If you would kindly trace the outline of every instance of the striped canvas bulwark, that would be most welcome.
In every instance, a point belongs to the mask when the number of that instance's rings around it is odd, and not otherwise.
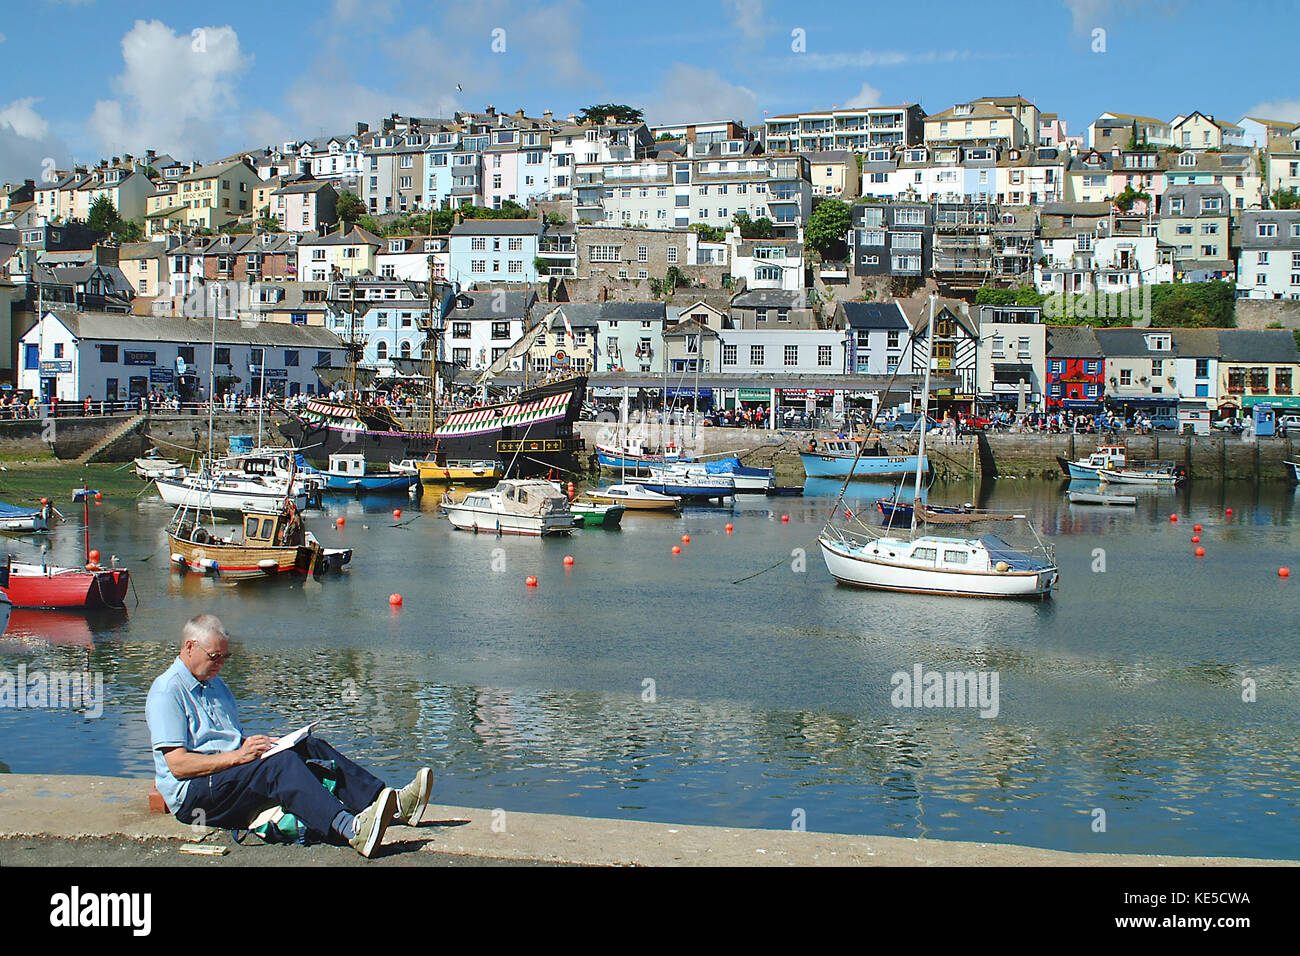
[[[436,431],[437,437],[459,437],[498,431],[504,427],[525,427],[542,422],[564,418],[574,394],[571,390],[527,403],[468,410],[452,414]]]
[[[354,411],[346,406],[339,406],[332,403],[309,400],[298,414],[301,419],[318,424],[324,424],[347,428],[358,428],[362,426]]]

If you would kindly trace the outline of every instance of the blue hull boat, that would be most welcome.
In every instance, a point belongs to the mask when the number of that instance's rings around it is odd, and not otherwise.
[[[393,473],[360,476],[352,475],[326,475],[326,489],[333,491],[344,491],[361,493],[406,491],[419,480],[417,476]]]
[[[851,469],[853,479],[870,480],[876,478],[914,474],[917,469],[918,460],[916,455],[902,456],[873,456],[863,455],[855,460],[854,456],[826,455],[817,453],[801,452],[801,457],[806,475],[810,477],[842,478],[850,476]],[[930,466],[927,458],[921,460],[921,470],[928,473]]]

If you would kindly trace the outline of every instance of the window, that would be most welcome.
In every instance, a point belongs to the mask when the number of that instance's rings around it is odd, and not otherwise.
[[[471,273],[486,273],[486,260],[471,260]]]
[[[522,237],[512,237],[508,239],[508,251],[522,251],[523,247],[523,241]]]
[[[894,233],[891,247],[895,249],[916,250],[922,249],[922,233]]]
[[[789,322],[789,308],[780,308],[777,312],[777,322]]]
[[[510,324],[507,320],[502,322],[493,322],[491,333],[493,340],[510,339]],[[578,343],[582,344],[582,333],[575,333]]]
[[[864,230],[859,233],[859,244],[865,246],[883,246],[885,243],[885,234],[883,230]]]
[[[722,345],[722,366],[735,366],[737,363],[737,345]]]
[[[760,345],[750,345],[750,364],[754,366],[762,366],[765,364],[764,359],[764,346]]]
[[[968,552],[960,551],[954,551],[944,550],[944,559],[945,563],[954,564],[966,564],[968,559]]]
[[[784,365],[788,367],[798,365],[798,345],[786,345],[784,348]]]
[[[1120,371],[1119,378],[1119,386],[1128,387],[1132,385],[1132,371],[1129,369],[1124,369]]]
[[[588,246],[588,258],[590,262],[618,262],[620,247],[616,246]]]
[[[1277,368],[1275,371],[1275,388],[1274,390],[1276,394],[1291,394],[1292,390],[1292,369]]]
[[[471,250],[480,251],[486,251],[486,237],[473,237],[471,240]]]
[[[471,337],[471,323],[467,322],[452,322],[452,338],[467,339]]]
[[[1258,237],[1273,237],[1277,235],[1277,227],[1276,223],[1270,222],[1261,222],[1257,224],[1257,232]]]
[[[900,333],[896,330],[887,331],[887,349],[893,350],[899,348],[899,337]]]
[[[676,246],[670,246],[667,250],[667,262],[671,264],[678,262],[678,250]]]
[[[508,260],[508,273],[515,274],[523,274],[523,260]]]
[[[1151,376],[1156,377],[1163,375],[1163,360],[1159,359],[1151,361]]]

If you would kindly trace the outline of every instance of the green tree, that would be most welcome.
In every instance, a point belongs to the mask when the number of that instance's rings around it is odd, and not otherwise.
[[[1300,194],[1295,190],[1286,190],[1278,189],[1272,194],[1270,198],[1274,208],[1281,210],[1300,208]]]
[[[267,215],[258,219],[257,226],[261,231],[277,233],[283,231],[277,218]]]
[[[130,243],[143,241],[144,237],[144,230],[140,223],[133,220],[120,220],[117,228],[114,233],[115,237],[122,243]]]
[[[1122,211],[1126,212],[1130,211],[1135,203],[1140,200],[1150,203],[1152,196],[1147,192],[1133,189],[1132,185],[1126,185],[1123,191],[1114,197],[1113,204]]]
[[[763,239],[772,238],[774,233],[772,221],[765,216],[757,220],[753,220],[746,211],[742,211],[735,214],[732,221],[740,229],[741,237],[745,239]]]
[[[551,261],[543,258],[540,256],[536,256],[533,263],[535,270],[539,275],[548,275],[551,264]]]
[[[825,260],[842,260],[847,254],[846,238],[851,224],[851,207],[839,199],[826,199],[821,202],[811,214],[805,232],[805,244]]]
[[[550,225],[559,226],[566,224],[567,220],[563,215],[555,212],[550,212],[545,214],[545,222]]]
[[[657,142],[671,142],[676,141],[677,137],[669,133],[662,133],[654,140]]]
[[[634,123],[640,121],[643,116],[643,111],[626,105],[614,104],[597,104],[585,108],[576,115],[579,123],[604,123],[607,117],[613,117],[616,122],[623,123]]]
[[[118,212],[111,200],[105,195],[100,195],[91,205],[87,221],[87,227],[94,232],[112,233],[117,229],[121,222]]]
[[[705,242],[725,242],[726,230],[703,223],[694,223],[689,226],[690,229],[697,232],[699,236],[699,240]]]
[[[335,211],[338,218],[348,223],[354,223],[359,217],[367,212],[366,206],[362,200],[352,192],[346,190],[337,196]]]

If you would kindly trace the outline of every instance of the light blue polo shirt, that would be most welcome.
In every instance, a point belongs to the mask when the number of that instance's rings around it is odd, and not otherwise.
[[[148,694],[145,711],[153,749],[156,785],[173,815],[183,803],[190,781],[177,779],[172,773],[160,748],[182,747],[189,751],[204,754],[224,753],[238,749],[244,737],[237,715],[237,704],[227,685],[216,675],[204,684],[195,677],[178,656],[171,666],[153,682]]]

